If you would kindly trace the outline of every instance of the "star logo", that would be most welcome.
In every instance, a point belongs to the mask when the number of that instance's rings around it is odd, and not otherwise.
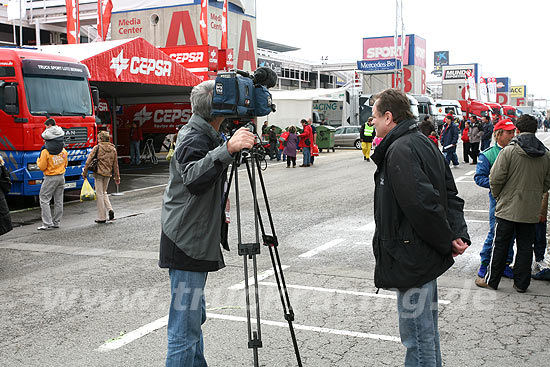
[[[123,57],[123,50],[121,50],[121,51],[117,57],[112,58],[110,65],[110,69],[116,70],[115,71],[116,77],[118,78],[122,72],[122,71],[126,70],[129,66],[128,61],[130,60],[128,59]]]
[[[146,107],[145,105],[143,108],[143,109],[134,114],[133,121],[137,121],[139,124],[139,126],[141,126],[146,122],[151,119],[152,115],[152,112],[147,112]]]
[[[230,53],[227,55],[227,59],[228,61],[232,61],[233,57],[233,55],[234,54]]]
[[[217,54],[215,50],[212,50],[210,56],[212,58],[216,58],[216,56]]]

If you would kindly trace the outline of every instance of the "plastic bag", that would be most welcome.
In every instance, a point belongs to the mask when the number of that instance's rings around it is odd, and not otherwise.
[[[175,151],[174,150],[174,144],[171,144],[170,148],[166,156],[166,160],[169,161],[170,161],[173,156]]]
[[[315,145],[317,144],[313,145],[312,152],[312,156],[319,156],[319,149],[317,145]]]
[[[89,183],[87,179],[84,179],[80,195],[80,200],[81,202],[86,201],[91,201],[96,200],[96,194],[90,183]]]

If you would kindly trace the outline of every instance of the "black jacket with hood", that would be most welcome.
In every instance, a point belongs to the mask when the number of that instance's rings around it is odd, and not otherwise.
[[[414,120],[408,120],[400,123],[390,131],[377,148],[372,157],[377,166],[375,174],[375,194],[374,207],[376,228],[373,240],[373,248],[376,261],[374,279],[376,287],[406,289],[417,287],[435,279],[451,267],[454,262],[452,255],[452,241],[461,237],[466,243],[470,243],[463,211],[464,201],[460,198],[451,172],[442,155],[435,145],[419,131]]]

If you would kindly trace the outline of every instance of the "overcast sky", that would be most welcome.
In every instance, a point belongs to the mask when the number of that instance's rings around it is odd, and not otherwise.
[[[406,34],[415,34],[427,40],[427,75],[433,70],[433,51],[450,51],[450,64],[479,63],[482,77],[510,77],[513,86],[527,84],[528,94],[534,94],[536,98],[550,98],[550,0],[403,0],[403,11]],[[350,62],[362,59],[362,41],[363,37],[393,36],[395,29],[395,0],[256,0],[257,30],[258,38],[302,48],[291,55],[320,63],[321,56],[328,56],[330,63],[344,61]]]

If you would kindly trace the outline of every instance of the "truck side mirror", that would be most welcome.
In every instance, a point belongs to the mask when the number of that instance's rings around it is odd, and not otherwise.
[[[13,115],[18,113],[17,98],[17,87],[14,85],[5,85],[4,88],[4,111],[8,114]]]
[[[91,88],[92,98],[93,102],[96,107],[99,105],[99,92],[98,88],[94,87]]]

